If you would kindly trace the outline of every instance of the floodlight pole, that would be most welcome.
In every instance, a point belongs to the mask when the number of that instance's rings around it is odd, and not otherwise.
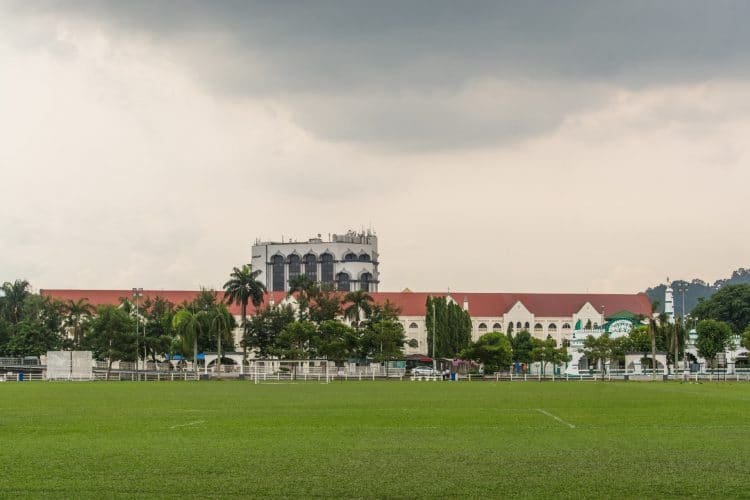
[[[432,304],[433,327],[432,338],[432,349],[433,367],[434,372],[437,370],[436,361],[436,325],[435,304],[435,300],[433,297]]]
[[[136,380],[139,380],[139,369],[138,365],[139,361],[139,346],[138,337],[140,332],[139,311],[139,301],[140,295],[143,290],[142,288],[136,288],[132,288],[133,296],[135,298],[136,312],[136,358],[135,362]],[[144,343],[144,349],[145,347],[145,341]]]

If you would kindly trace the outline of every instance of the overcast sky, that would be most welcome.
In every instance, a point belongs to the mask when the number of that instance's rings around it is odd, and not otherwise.
[[[382,290],[547,291],[634,292],[670,278],[718,279],[750,264],[749,199],[750,167],[750,3],[745,1],[481,2],[343,2],[0,1],[0,281],[27,278],[37,288],[174,288],[221,287],[232,267],[249,261],[254,239],[299,238],[372,226],[380,239]]]

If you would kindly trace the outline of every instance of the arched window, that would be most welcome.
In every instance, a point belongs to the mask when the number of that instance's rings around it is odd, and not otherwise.
[[[571,328],[570,324],[568,323],[563,323],[562,328],[564,330],[570,330]]]
[[[519,331],[522,327],[522,323],[521,322],[518,322],[516,323],[516,327]]]
[[[530,327],[530,323],[529,322],[525,322],[524,327],[527,331]]]
[[[502,331],[502,325],[499,323],[494,323],[493,326],[493,330],[498,332]]]
[[[321,279],[322,283],[333,283],[334,279],[333,273],[334,271],[333,255],[329,253],[325,253],[321,255]]]
[[[414,329],[418,328],[418,324],[414,322],[410,323],[409,327],[410,329]]]
[[[598,323],[594,322],[593,325],[593,329],[599,329],[599,327]]]
[[[314,254],[309,253],[304,256],[305,276],[313,282],[317,281],[317,260]]]
[[[345,254],[344,259],[344,261],[350,262],[352,261],[356,261],[357,259],[357,258],[356,254],[350,252],[350,253]]]
[[[301,265],[300,264],[300,258],[297,254],[293,254],[288,257],[289,268],[288,275],[288,279],[291,280],[300,274]]]
[[[336,275],[336,287],[338,291],[350,292],[350,278],[348,274],[344,272],[341,272]]]
[[[553,323],[552,323],[548,326],[548,330],[551,332],[555,332],[557,328],[555,324]]]
[[[361,274],[360,279],[360,289],[364,291],[370,291],[370,283],[372,280],[372,274],[367,272]]]
[[[542,332],[543,328],[542,324],[540,323],[536,323],[534,326],[534,332],[537,333]]]
[[[271,258],[272,268],[272,287],[273,291],[285,291],[284,276],[284,257],[280,255],[275,255]]]
[[[369,254],[364,253],[359,256],[359,261],[364,262],[368,262],[371,260]]]
[[[478,326],[479,333],[480,332],[486,332],[487,328],[487,325],[484,323],[480,323]]]

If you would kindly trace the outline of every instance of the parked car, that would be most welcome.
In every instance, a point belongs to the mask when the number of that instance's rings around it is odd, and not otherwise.
[[[440,372],[436,370],[429,366],[419,366],[414,368],[412,372],[413,376],[439,376]]]

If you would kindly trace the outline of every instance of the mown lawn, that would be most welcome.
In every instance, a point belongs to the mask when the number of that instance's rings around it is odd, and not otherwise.
[[[0,383],[0,444],[3,455],[0,497],[233,497],[508,497],[722,497],[748,496],[750,476],[750,384],[609,383],[347,382],[256,385],[250,382]]]

